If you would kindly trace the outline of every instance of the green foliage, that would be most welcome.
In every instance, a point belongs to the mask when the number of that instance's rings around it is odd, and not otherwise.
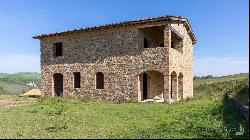
[[[210,79],[204,79],[194,80],[194,95],[195,97],[202,96],[209,96],[218,97],[222,97],[225,92],[232,94],[234,94],[238,93],[243,89],[245,88],[246,84],[248,81],[248,76],[244,75],[244,77],[241,73],[241,75],[237,75],[225,77],[221,77]],[[248,95],[250,94],[246,93],[244,94]]]
[[[56,132],[61,131],[65,129],[67,129],[67,124],[68,120],[67,115],[69,109],[68,108],[67,103],[61,98],[56,98],[52,99],[48,99],[46,100],[51,100],[51,102],[47,102],[50,107],[49,108],[46,114],[52,117],[54,121],[52,124],[53,125],[48,127],[44,130],[47,130],[49,132]]]
[[[33,81],[37,83],[39,86],[40,84],[40,74],[38,73],[34,73],[24,72],[26,73],[22,73],[8,74],[0,74],[0,81],[7,83],[17,84],[21,85],[25,85],[28,81]]]
[[[242,103],[248,106],[249,106],[249,90],[248,81],[245,81],[247,82],[243,85],[242,85],[239,87],[238,88],[237,92],[235,92],[231,93],[232,98],[233,97]]]
[[[195,81],[194,79],[195,84],[196,83],[204,83],[217,82],[221,82],[225,81],[234,80],[246,78],[250,77],[249,76],[249,74],[247,73],[240,73],[242,74],[227,75],[229,76],[214,77],[213,75],[213,78],[207,78],[207,79],[204,77],[210,77],[208,76],[204,76],[202,77],[194,76]]]
[[[240,119],[238,113],[232,107],[229,102],[226,98],[223,98],[223,114],[222,112],[223,120],[223,124],[227,131],[230,138],[237,139],[249,139],[249,126],[244,122]],[[241,127],[242,127],[244,132],[243,135],[237,135],[236,133],[241,131],[240,128]]]
[[[0,95],[6,95],[10,93],[4,88],[4,87],[1,83],[0,81]]]

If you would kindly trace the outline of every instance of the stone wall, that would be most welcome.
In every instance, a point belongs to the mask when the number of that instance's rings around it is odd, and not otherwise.
[[[84,98],[99,98],[114,101],[138,101],[141,97],[139,85],[141,85],[139,75],[144,72],[153,70],[160,72],[164,75],[164,92],[169,91],[169,82],[168,77],[170,71],[182,72],[184,76],[183,87],[184,97],[192,96],[193,85],[192,84],[192,60],[192,43],[183,25],[176,26],[178,25],[173,24],[173,27],[181,33],[184,37],[183,44],[183,55],[170,49],[168,45],[165,44],[167,39],[164,39],[165,47],[150,48],[144,49],[142,40],[143,36],[139,31],[139,27],[133,26],[116,27],[108,29],[84,32],[71,34],[54,36],[41,39],[41,88],[42,92],[48,95],[54,95],[53,80],[53,73],[59,73],[63,74],[64,85],[63,86],[63,95]],[[53,43],[57,42],[62,42],[63,46],[63,57],[53,57]],[[96,89],[95,80],[95,76],[97,72],[102,72],[104,75],[104,89]],[[74,77],[73,72],[80,72],[81,76],[81,88],[74,89]],[[165,101],[169,101],[167,97]]]
[[[192,97],[193,95],[193,48],[191,39],[188,34],[186,29],[183,25],[183,24],[174,23],[170,25],[179,32],[183,37],[183,53],[180,52],[172,48],[171,47],[169,52],[170,56],[170,73],[174,71],[177,73],[177,78],[182,72],[183,76],[183,98]]]

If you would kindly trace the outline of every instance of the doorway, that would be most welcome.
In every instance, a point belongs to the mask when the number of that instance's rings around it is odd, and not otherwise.
[[[55,94],[53,95],[58,96],[63,96],[63,75],[59,73],[55,73],[57,74],[54,74],[54,92]]]
[[[147,98],[147,73],[143,73],[143,100],[146,100]]]
[[[164,83],[164,76],[161,72],[152,70],[148,71],[146,71],[141,73],[138,78],[139,78],[138,90],[139,88],[138,96],[138,100],[141,101],[154,99],[152,100],[160,100],[160,98],[163,99]]]

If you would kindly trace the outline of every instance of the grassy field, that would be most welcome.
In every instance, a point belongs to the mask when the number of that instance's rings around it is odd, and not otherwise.
[[[0,107],[0,138],[247,138],[250,136],[246,133],[249,131],[239,119],[236,114],[227,103],[223,102],[221,98],[201,97],[199,98],[193,99],[172,104],[146,103],[141,104],[129,103],[116,104],[102,101],[92,101],[84,102],[70,99],[54,98],[41,99],[36,103],[27,106],[11,107]],[[244,127],[246,132],[244,136],[236,136],[235,133],[240,130],[240,124]]]
[[[1,119],[0,124],[0,137],[3,138],[228,138],[229,136],[227,131],[223,126],[221,112],[222,102],[218,99],[214,99],[207,97],[203,97],[203,98],[171,104],[164,104],[152,103],[140,104],[130,103],[116,104],[105,102],[98,102],[94,101],[84,102],[73,100],[57,98],[52,98],[41,100],[37,103],[29,106],[12,108],[0,108],[1,113],[0,116]]]
[[[228,77],[209,79],[194,80],[194,90],[195,97],[191,99],[172,104],[162,103],[124,103],[118,104],[102,101],[83,101],[74,99],[60,98],[40,98],[37,102],[26,105],[13,107],[7,106],[0,106],[0,138],[244,138],[249,139],[249,127],[242,122],[235,111],[223,97],[221,91],[231,91],[237,95],[238,91],[245,88],[244,80],[247,76],[238,75],[233,78]],[[0,96],[0,100],[9,99],[19,100],[21,97],[13,96]],[[240,125],[243,127],[245,132],[243,136],[235,135],[240,129]],[[204,85],[208,86],[207,89]],[[231,84],[228,86],[224,85]]]
[[[39,87],[40,83],[40,75],[39,73],[35,73],[25,72],[27,73],[23,73],[7,74],[1,73],[0,76],[0,95],[19,95],[30,89],[31,88],[26,85],[28,82],[29,81],[33,81],[38,84]]]
[[[215,78],[203,79],[194,80],[194,96],[197,97],[203,96],[222,97],[225,92],[229,93],[231,95],[240,101],[244,104],[249,106],[249,100],[248,81],[249,74],[245,73],[243,74],[239,74],[228,76],[219,77]]]

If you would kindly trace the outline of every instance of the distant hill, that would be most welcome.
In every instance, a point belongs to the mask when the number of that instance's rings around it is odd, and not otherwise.
[[[200,77],[194,77],[194,95],[195,97],[204,96],[211,96],[216,97],[221,96],[226,92],[230,94],[243,103],[243,104],[248,105],[249,105],[249,88],[248,83],[249,77],[249,73],[240,73],[242,74],[228,75],[229,76],[215,77],[208,76]]]
[[[22,72],[13,74],[0,73],[0,95],[2,94],[19,95],[28,90],[32,88],[26,84],[32,82],[36,83],[37,86],[40,87],[40,73],[30,72]]]

